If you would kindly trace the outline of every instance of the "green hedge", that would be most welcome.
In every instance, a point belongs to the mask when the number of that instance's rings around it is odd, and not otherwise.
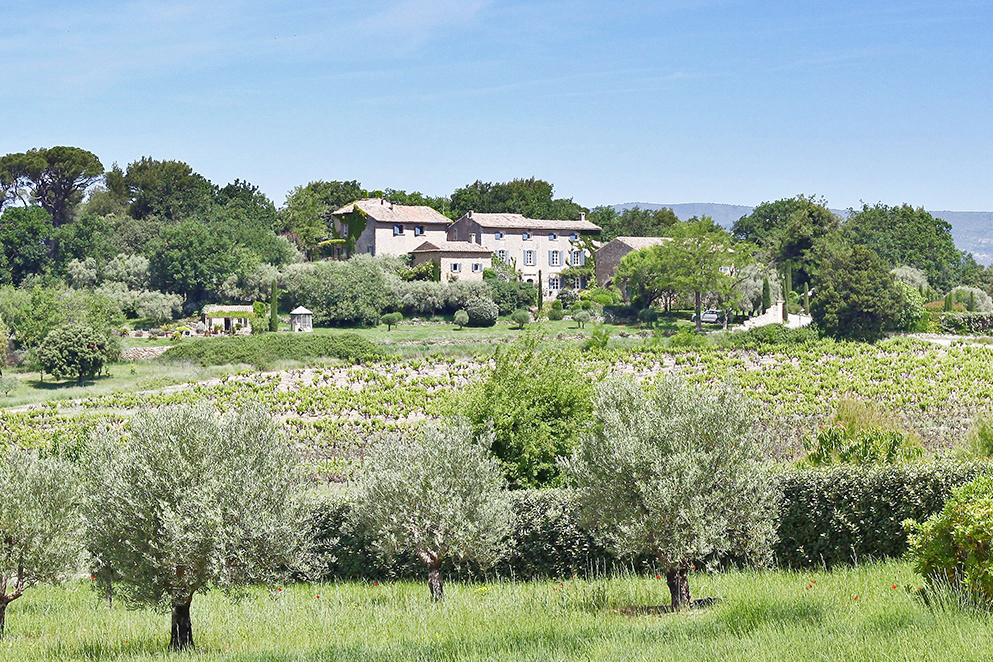
[[[845,467],[816,470],[797,470],[781,475],[782,498],[778,525],[779,541],[774,551],[776,565],[793,568],[834,566],[867,560],[902,556],[908,545],[901,521],[910,518],[920,521],[941,510],[952,488],[991,468],[981,464],[954,464],[949,462],[869,468]],[[497,577],[520,579],[603,575],[620,568],[648,571],[654,566],[652,558],[618,559],[578,525],[576,507],[568,489],[520,490],[511,495],[516,521],[508,555],[495,566],[484,571],[473,564],[448,563],[447,577],[465,579]],[[316,562],[314,577],[324,580],[379,580],[424,577],[423,564],[414,557],[397,558],[392,565],[377,556],[369,539],[351,529],[348,523],[349,508],[345,500],[328,497],[315,502],[311,512]]]
[[[184,341],[162,354],[161,361],[191,361],[204,366],[244,363],[264,368],[276,360],[302,359],[329,357],[351,361],[372,359],[382,356],[382,350],[372,342],[356,334],[269,333],[264,335],[205,338]]]
[[[988,334],[993,333],[993,313],[983,312],[956,312],[951,313],[943,313],[938,320],[942,332],[956,334]]]
[[[904,519],[924,520],[941,510],[952,489],[989,470],[989,465],[944,463],[902,464],[881,467],[839,467],[821,470],[798,470],[783,476],[778,545],[775,550],[776,564],[786,567],[830,566],[867,560],[902,556],[907,548],[907,536],[902,527]]]

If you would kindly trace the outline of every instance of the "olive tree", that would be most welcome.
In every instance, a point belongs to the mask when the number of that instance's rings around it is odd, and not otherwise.
[[[356,524],[372,535],[381,554],[388,558],[403,552],[414,552],[427,568],[431,598],[436,601],[443,599],[442,563],[448,558],[474,560],[484,565],[494,562],[502,555],[504,542],[511,525],[511,507],[504,483],[500,462],[489,452],[494,438],[489,432],[476,436],[468,422],[456,418],[438,426],[426,427],[413,442],[395,438],[385,440],[375,449],[362,473],[353,512]]]
[[[264,409],[254,406],[222,414],[206,403],[148,410],[132,419],[131,434],[120,441],[108,431],[96,436],[92,445],[86,514],[89,548],[99,566],[105,568],[122,589],[124,601],[134,606],[150,606],[172,613],[170,650],[192,648],[194,641],[190,609],[195,593],[215,586],[230,592],[248,583],[272,580],[297,560],[304,539],[298,495],[301,485],[297,459]]]
[[[74,376],[80,382],[86,377],[95,377],[100,371],[114,349],[114,345],[109,338],[87,324],[73,323],[60,326],[49,332],[36,351],[37,358],[43,369],[59,381]]]
[[[6,455],[6,463],[0,463],[0,567],[0,640],[3,636],[7,606],[22,595],[27,588],[40,582],[56,580],[76,569],[81,555],[78,481],[72,480],[65,464],[56,458],[36,459],[30,452],[15,450]]]
[[[599,384],[594,397],[594,419],[571,458],[562,462],[566,473],[578,487],[581,518],[585,526],[603,535],[619,555],[652,554],[665,572],[674,611],[691,605],[688,572],[695,563],[732,552],[746,552],[754,561],[770,560],[776,490],[761,464],[761,449],[756,437],[749,433],[753,423],[750,408],[740,395],[727,387],[712,392],[673,378],[662,379],[647,389],[635,380],[617,378]]]

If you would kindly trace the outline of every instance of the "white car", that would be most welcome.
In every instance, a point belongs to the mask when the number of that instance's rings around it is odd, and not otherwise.
[[[714,310],[712,309],[704,311],[701,315],[701,322],[706,323],[717,323],[723,320],[723,312],[719,310]]]

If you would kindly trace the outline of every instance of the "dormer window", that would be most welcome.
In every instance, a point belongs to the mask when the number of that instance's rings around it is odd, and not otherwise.
[[[556,233],[552,232],[548,233],[548,238],[551,242],[552,241],[556,240],[558,238]]]
[[[398,236],[404,234],[404,226],[401,224],[394,224],[393,227],[393,236]]]
[[[415,225],[414,228],[414,236],[420,236],[424,235],[424,226],[422,225]]]
[[[531,239],[531,232],[527,231],[523,231],[525,232],[522,232],[522,240],[526,241]]]
[[[570,240],[574,241],[578,240],[579,236],[578,233],[571,233],[570,236]]]

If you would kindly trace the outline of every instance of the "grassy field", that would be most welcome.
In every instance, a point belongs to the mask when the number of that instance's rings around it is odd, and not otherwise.
[[[182,659],[211,660],[589,660],[985,660],[993,630],[992,614],[945,603],[930,608],[920,599],[915,578],[906,564],[888,563],[817,573],[737,572],[692,575],[694,597],[718,597],[713,606],[678,614],[652,614],[623,608],[656,606],[669,600],[664,578],[634,576],[590,581],[466,584],[448,583],[443,604],[431,604],[424,584],[387,584],[291,585],[282,590],[256,588],[238,602],[214,592],[195,599],[192,615],[198,651]],[[59,587],[34,588],[8,609],[6,638],[0,644],[0,660],[134,660],[167,659],[169,615],[107,606],[81,581]]]

